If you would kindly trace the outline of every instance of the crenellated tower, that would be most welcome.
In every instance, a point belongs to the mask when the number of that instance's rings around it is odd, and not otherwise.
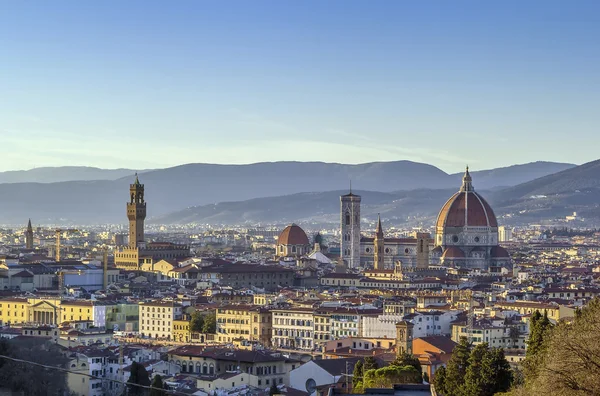
[[[133,249],[137,248],[144,244],[144,221],[146,217],[146,203],[144,199],[144,185],[140,183],[136,172],[135,182],[130,185],[130,200],[127,204],[127,216],[129,220],[129,247]]]
[[[385,269],[384,262],[384,251],[385,241],[381,221],[379,214],[378,215],[378,222],[374,239],[374,269],[378,270]]]

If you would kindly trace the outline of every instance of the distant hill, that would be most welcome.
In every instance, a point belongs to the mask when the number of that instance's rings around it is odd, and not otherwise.
[[[500,187],[515,186],[545,176],[576,167],[574,164],[538,161],[532,163],[515,165],[506,167],[488,170],[474,171],[470,171],[476,183],[476,188],[483,189],[492,189]],[[462,178],[463,173],[452,174],[458,184]]]
[[[316,193],[302,193],[276,197],[268,197],[236,202],[228,202],[192,207],[154,218],[150,222],[161,224],[186,224],[190,223],[205,224],[235,224],[264,222],[269,223],[289,223],[294,222],[322,224],[339,222],[340,195],[345,194],[344,190]],[[409,191],[387,193],[367,191],[352,191],[362,196],[361,216],[375,218],[378,213],[397,224],[406,222],[407,218],[411,216],[435,216],[445,201],[456,191],[455,189],[435,190],[420,189]]]
[[[0,172],[0,183],[25,183],[29,182],[38,183],[49,183],[69,181],[109,180],[113,180],[132,175],[137,171],[129,169],[102,169],[93,167],[75,166],[64,166],[62,167],[42,167],[29,170],[8,171]]]
[[[460,184],[459,177],[447,174],[434,166],[407,161],[396,161],[350,165],[316,162],[280,162],[239,165],[188,164],[170,168],[146,171],[140,175],[141,182],[145,184],[149,218],[158,218],[191,206],[200,207],[221,202],[231,206],[235,203],[263,197],[275,197],[310,192],[347,191],[351,179],[354,189],[387,193],[425,189],[447,189],[456,190]],[[116,170],[112,177],[116,176],[120,171],[125,172],[127,176],[112,180],[97,180],[46,182],[54,179],[42,179],[43,183],[20,182],[0,184],[0,224],[20,224],[30,217],[38,223],[125,223],[125,205],[129,183],[133,180],[133,170]],[[487,173],[487,185],[497,186],[510,179],[511,170],[497,172],[503,176],[494,182],[494,169]],[[53,168],[57,173],[63,172],[61,178],[79,177],[88,171],[66,172],[64,168]],[[555,168],[555,163],[533,163],[531,167],[538,168],[546,166],[549,171]],[[527,173],[528,165],[523,165],[513,171],[522,175]],[[474,184],[479,191],[485,188],[474,175]],[[274,212],[278,210],[279,201],[273,201],[271,208]],[[104,170],[91,171],[90,175],[102,176]],[[283,207],[293,211],[295,205],[291,203]],[[339,197],[333,197],[333,206],[337,205]],[[185,212],[173,216],[187,217]],[[416,208],[420,208],[421,202],[415,202]],[[411,195],[400,199],[411,200]],[[203,215],[197,218],[209,218]],[[260,218],[253,214],[252,218]],[[258,210],[254,213],[264,213]]]
[[[576,212],[582,217],[599,219],[600,215],[600,159],[550,175],[545,176],[522,184],[497,191],[491,194],[491,204],[501,208],[503,212],[516,219],[531,219],[561,217]]]
[[[589,189],[600,188],[600,160],[598,160],[555,173],[548,175],[502,190],[497,195],[506,199],[523,198],[540,195],[546,195],[570,193]]]

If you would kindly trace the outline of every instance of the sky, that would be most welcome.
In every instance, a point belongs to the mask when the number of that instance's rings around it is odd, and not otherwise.
[[[245,1],[150,1],[18,1],[0,0],[0,171],[49,166],[76,165],[139,169],[165,167],[186,163],[246,163],[287,160],[353,163],[406,160],[429,163],[449,172],[459,172],[468,163],[474,170],[542,160],[582,164],[599,158],[600,130],[600,1],[507,0],[503,1],[355,1],[351,0]]]

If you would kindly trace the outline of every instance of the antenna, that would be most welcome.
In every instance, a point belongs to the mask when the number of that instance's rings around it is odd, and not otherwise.
[[[350,194],[352,194],[352,182],[350,178],[349,185],[350,183],[349,190]]]

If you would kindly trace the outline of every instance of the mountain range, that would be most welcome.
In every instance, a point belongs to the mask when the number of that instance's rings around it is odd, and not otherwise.
[[[400,220],[408,216],[435,212],[452,191],[458,188],[462,174],[448,174],[431,165],[405,161],[397,161],[350,165],[315,162],[281,162],[240,165],[190,164],[163,169],[140,171],[140,181],[145,184],[149,221],[164,222],[240,223],[244,221],[283,221],[336,216],[340,193],[348,190],[351,179],[353,187],[364,195],[364,214],[370,210],[384,212]],[[10,173],[13,183],[0,183],[0,224],[20,224],[30,217],[39,224],[58,223],[123,223],[129,184],[133,181],[133,170],[78,170],[71,168],[48,168],[49,178],[37,178],[35,183],[29,181],[38,170],[24,171],[20,174]],[[582,166],[545,161],[502,168],[471,172],[476,188],[481,191],[489,190],[491,203],[498,199],[501,208],[508,201],[522,198],[526,193],[519,195],[523,186],[556,174],[564,174],[568,179],[573,171],[576,176]],[[86,172],[91,172],[95,180],[68,180],[81,177]],[[0,172],[0,180],[7,175]],[[119,178],[119,171],[127,176]],[[516,192],[502,195],[512,189]]]
[[[542,219],[563,217],[577,211],[580,216],[600,220],[600,160],[599,160],[519,184],[515,186],[501,189],[477,189],[491,204],[503,224],[525,224]],[[232,224],[264,222],[270,223],[275,222],[283,223],[298,222],[323,224],[337,222],[339,215],[339,197],[344,190],[315,193],[305,193],[274,197],[268,197],[244,201],[219,203],[188,208],[155,218],[155,223],[195,223]],[[367,191],[356,191],[362,197],[361,216],[374,220],[378,214],[394,224],[428,225],[426,220],[432,221],[444,203],[460,186],[459,182],[450,189],[419,189],[386,193]],[[472,172],[473,182],[477,188],[481,172]],[[522,171],[527,165],[513,167]],[[493,180],[491,176],[495,171],[488,171],[489,180]],[[504,174],[506,170],[501,170],[498,174]]]
[[[62,167],[41,167],[28,170],[6,171],[0,173],[0,183],[25,183],[29,182],[38,183],[49,183],[82,180],[80,181],[99,180],[114,180],[133,175],[136,171],[129,169],[103,169],[94,167],[76,166],[66,166]]]

